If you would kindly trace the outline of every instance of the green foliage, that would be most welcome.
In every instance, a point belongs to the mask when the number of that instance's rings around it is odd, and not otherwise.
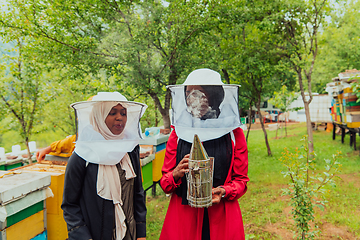
[[[264,27],[277,37],[272,39],[274,40],[272,46],[282,51],[283,61],[286,61],[296,74],[299,86],[304,103],[307,121],[310,121],[310,114],[308,106],[312,100],[312,75],[318,53],[319,46],[318,41],[320,31],[326,18],[329,14],[331,9],[327,0],[302,0],[298,1],[281,1],[276,5],[278,8],[278,13],[269,15],[263,22]],[[308,134],[310,142],[309,147],[313,152],[313,138],[311,122],[307,123]],[[306,101],[305,92],[308,92],[309,97]]]
[[[241,84],[239,106],[246,109],[270,96],[284,84],[293,91],[297,86],[304,90],[310,90],[313,86],[319,94],[324,91],[324,87],[331,77],[341,71],[358,66],[358,21],[356,17],[359,7],[358,1],[350,1],[347,6],[340,0],[338,9],[331,6],[331,1],[286,0],[278,1],[246,1],[231,0],[201,1],[195,0],[185,1],[119,1],[111,2],[96,0],[87,1],[37,0],[30,1],[16,0],[7,0],[7,11],[1,12],[0,23],[2,27],[0,33],[6,42],[19,38],[25,38],[28,47],[27,55],[35,59],[55,82],[50,84],[55,97],[43,109],[49,115],[43,115],[36,120],[35,132],[40,133],[54,126],[61,127],[66,135],[74,132],[74,116],[68,104],[76,101],[83,100],[99,91],[116,90],[122,93],[129,99],[144,101],[150,106],[142,122],[142,127],[160,124],[158,113],[163,116],[162,124],[169,128],[169,113],[171,96],[166,85],[183,83],[187,74],[196,68],[205,67],[214,69],[222,74],[224,82]],[[307,79],[308,83],[295,85],[296,77],[300,80]],[[312,84],[311,79],[320,79]]]
[[[26,148],[26,146],[19,132],[14,130],[9,130],[5,131],[4,132],[3,127],[0,129],[1,137],[1,147],[5,148],[5,152],[8,153],[8,152],[12,152],[12,146],[15,145],[20,145],[22,150]],[[0,126],[5,126],[8,124],[8,121],[4,120],[0,122]]]
[[[27,55],[27,48],[22,39],[17,39],[15,49],[10,49],[10,53],[4,56],[4,60],[1,65],[2,71],[2,76],[0,79],[0,102],[2,113],[3,115],[7,115],[7,119],[3,119],[9,123],[2,126],[2,132],[10,130],[14,130],[18,132],[22,139],[23,143],[27,146],[34,131],[34,126],[40,117],[41,109],[52,97],[52,92],[46,86],[49,80],[47,76],[43,74],[41,67],[34,58]]]
[[[42,113],[42,118],[38,121],[36,130],[38,133],[50,130],[54,128],[59,128],[66,135],[64,136],[76,134],[76,122],[74,109],[70,107],[70,104],[81,101],[86,101],[88,98],[97,94],[97,92],[115,91],[122,88],[116,83],[117,79],[113,76],[108,76],[104,71],[100,71],[96,74],[91,74],[84,76],[79,80],[78,78],[73,79],[71,73],[74,68],[69,67],[59,70],[55,69],[47,73],[52,80],[47,86],[52,89],[53,99],[44,106]],[[129,92],[123,91],[123,95],[127,96]],[[80,80],[82,84],[79,85]]]
[[[314,239],[318,231],[311,231],[310,222],[314,222],[314,207],[316,206],[323,210],[326,202],[325,200],[321,200],[325,192],[325,187],[328,185],[335,186],[334,177],[339,172],[341,165],[337,160],[342,152],[335,153],[331,159],[325,159],[325,169],[323,170],[317,168],[317,164],[314,153],[309,152],[307,136],[302,139],[304,143],[300,150],[297,147],[293,152],[289,152],[286,147],[280,160],[287,169],[288,170],[282,171],[283,176],[290,178],[289,188],[284,189],[284,195],[291,195],[291,205],[293,208],[292,214],[298,230],[297,235],[298,239]]]
[[[323,31],[320,32],[319,39],[319,52],[316,64],[314,70],[314,80],[316,80],[317,88],[319,93],[324,90],[325,85],[329,82],[341,72],[345,72],[345,70],[360,69],[360,64],[359,60],[360,52],[360,44],[359,40],[360,36],[360,21],[357,16],[360,8],[360,1],[338,1],[336,5],[332,10],[324,24]]]
[[[137,95],[147,95],[152,98],[156,107],[162,115],[165,127],[169,127],[170,92],[166,89],[167,85],[175,84],[182,81],[182,77],[194,69],[194,55],[199,51],[190,47],[191,42],[197,41],[196,36],[209,30],[217,18],[211,11],[218,6],[217,2],[209,1],[202,2],[196,1],[172,1],[167,4],[157,1],[125,1],[109,3],[100,0],[86,1],[70,1],[52,0],[25,2],[17,0],[9,0],[7,12],[1,13],[0,22],[4,29],[32,38],[34,50],[44,63],[53,63],[58,68],[71,66],[75,69],[71,74],[75,77],[79,77],[78,81],[83,83],[89,74],[96,75],[100,69],[105,70],[108,74],[116,77],[134,89]]]
[[[239,108],[248,109],[254,105],[260,113],[260,103],[272,95],[275,90],[279,88],[282,84],[287,83],[291,89],[294,87],[294,81],[287,81],[295,78],[283,58],[284,51],[274,46],[274,42],[279,41],[279,35],[276,33],[274,24],[268,22],[268,18],[277,13],[279,3],[269,2],[267,4],[257,1],[228,1],[223,3],[219,9],[219,22],[211,32],[213,36],[205,39],[206,41],[210,40],[216,47],[214,53],[215,53],[213,61],[217,61],[217,66],[221,68],[227,83],[233,83],[241,85],[239,92]],[[271,151],[266,132],[264,129],[264,136],[268,154],[271,155]],[[225,11],[226,8],[231,11]],[[265,23],[267,27],[263,27]]]
[[[354,93],[355,93],[358,99],[357,98],[357,102],[360,102],[360,85],[359,80],[360,78],[358,77],[352,79],[356,80],[355,81],[351,83],[351,88],[353,92]]]

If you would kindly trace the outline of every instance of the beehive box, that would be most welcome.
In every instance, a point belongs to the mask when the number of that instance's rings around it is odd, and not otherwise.
[[[53,164],[49,163],[43,164],[44,163],[37,164],[39,163],[21,167],[22,171],[36,172],[47,173],[51,175],[51,183],[50,187],[55,197],[46,199],[47,213],[47,234],[49,239],[54,240],[64,240],[68,238],[67,231],[67,226],[65,221],[63,217],[63,212],[61,208],[62,199],[63,195],[64,182],[65,172],[66,166]]]
[[[21,221],[1,231],[0,238],[0,240],[10,240],[31,239],[29,240],[36,239],[48,239],[43,237],[39,238],[39,236],[42,236],[43,232],[46,231],[46,221],[45,219],[46,211],[45,209],[41,211],[40,211]]]
[[[0,240],[8,240],[31,239],[42,233],[46,230],[46,209],[45,200],[48,195],[46,193],[48,186],[50,186],[51,178],[49,174],[31,172],[15,171],[0,171]]]
[[[326,84],[326,90],[336,103],[331,105],[334,106],[334,112],[332,112],[335,122],[339,124],[346,124],[348,128],[356,128],[360,127],[360,103],[357,102],[358,99],[356,95],[352,90],[351,83],[358,81],[360,76],[360,70],[352,69],[338,74],[338,77],[333,78],[331,83]]]
[[[351,88],[350,87],[346,87],[345,89],[344,87],[344,96],[343,100],[345,108],[345,122],[349,128],[356,128],[360,127],[360,102],[357,102],[358,99],[355,93],[353,93]]]
[[[153,146],[155,155],[152,161],[151,162],[151,172],[152,182],[158,182],[161,178],[162,174],[161,170],[163,165],[165,155],[165,151],[167,140],[168,142],[169,135],[158,135],[160,136],[153,137],[149,137],[145,138],[140,141],[140,147],[145,146]],[[150,169],[145,169],[146,167],[147,166],[142,164],[143,168],[142,166],[143,176],[144,180],[148,178],[144,175],[148,172],[149,176],[150,174]],[[145,190],[145,185],[144,188]]]
[[[36,191],[35,191],[16,201],[10,202],[6,204],[0,206],[0,210],[5,217],[0,218],[0,230],[2,230],[15,224],[35,213],[43,209],[45,204],[44,200],[47,198],[46,189],[41,189]]]
[[[17,159],[9,160],[8,159],[0,161],[0,170],[5,170],[5,171],[20,167],[21,166],[23,165],[23,160],[21,159]]]
[[[153,161],[153,167],[152,171],[153,177],[153,182],[159,182],[162,176],[162,168],[164,161],[166,149],[167,138],[166,137],[166,142],[158,143],[158,145],[156,145],[156,149],[155,158]]]
[[[153,166],[152,162],[154,158],[154,154],[150,156],[149,156],[144,159],[140,159],[145,161],[141,161],[141,162],[142,182],[144,190],[146,190],[152,186],[153,185],[153,181],[152,170]],[[147,160],[152,159],[149,161]]]

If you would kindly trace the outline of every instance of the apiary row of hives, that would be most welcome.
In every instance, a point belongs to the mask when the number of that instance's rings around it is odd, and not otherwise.
[[[28,160],[21,156],[19,146],[15,147],[10,154],[5,154],[4,148],[0,153],[0,240],[17,240],[21,239],[42,240],[66,240],[68,237],[66,224],[61,207],[67,158],[61,159],[59,157],[47,155],[46,160],[39,163],[29,164]],[[166,143],[168,139],[169,135],[161,135],[157,137],[148,137],[141,141],[140,148],[140,158],[144,189],[148,189],[155,186],[161,177],[161,170],[164,160]],[[33,162],[37,160],[32,157]]]
[[[330,112],[331,116],[331,120],[337,124],[343,125],[349,128],[356,128],[360,127],[360,102],[358,102],[358,98],[352,89],[351,83],[357,80],[357,76],[360,76],[360,71],[356,70],[347,70],[346,72],[340,73],[338,77],[334,78],[332,82],[327,84],[327,91],[332,98]]]
[[[67,231],[61,208],[63,189],[65,166],[61,166],[52,164],[33,164],[13,169],[7,171],[0,171],[0,240],[10,240],[29,239],[33,240],[60,239],[67,239]]]

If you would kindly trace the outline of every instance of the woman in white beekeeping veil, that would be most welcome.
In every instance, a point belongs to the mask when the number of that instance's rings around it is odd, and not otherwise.
[[[223,84],[219,73],[209,69],[199,69],[190,73],[185,82],[181,85],[168,86],[172,94],[172,131],[166,146],[166,151],[160,184],[165,193],[172,193],[170,202],[160,237],[160,240],[181,240],[185,239],[192,240],[244,240],[245,236],[240,208],[237,200],[246,192],[249,179],[247,175],[248,169],[248,155],[246,141],[241,126],[238,105],[238,85],[229,85]],[[188,206],[186,179],[184,175],[188,170],[189,155],[194,135],[198,135],[209,157],[214,157],[214,166],[212,200],[212,206],[205,208],[196,208]]]
[[[89,101],[80,102],[72,104],[78,120],[77,127],[79,134],[75,145],[75,149],[67,164],[65,175],[63,201],[61,206],[64,212],[64,218],[67,224],[69,240],[98,240],[145,239],[146,233],[146,215],[145,196],[142,184],[139,156],[139,141],[141,137],[141,131],[139,127],[139,121],[147,106],[140,103],[127,101],[125,97],[117,92],[100,92]]]

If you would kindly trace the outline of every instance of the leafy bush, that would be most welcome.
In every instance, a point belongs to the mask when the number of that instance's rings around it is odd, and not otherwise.
[[[325,190],[327,185],[331,186],[335,186],[334,176],[340,171],[341,165],[337,160],[340,156],[342,152],[338,152],[332,156],[332,159],[325,159],[325,163],[324,170],[318,169],[319,164],[317,164],[315,152],[309,152],[307,136],[304,136],[302,140],[304,144],[300,149],[296,148],[293,153],[285,148],[280,160],[286,168],[287,170],[281,172],[285,177],[289,177],[290,182],[288,188],[283,190],[284,195],[289,195],[291,198],[292,213],[298,231],[297,236],[298,239],[314,239],[318,231],[311,230],[310,223],[314,221],[314,206],[318,207],[323,210],[326,202],[324,199]]]

